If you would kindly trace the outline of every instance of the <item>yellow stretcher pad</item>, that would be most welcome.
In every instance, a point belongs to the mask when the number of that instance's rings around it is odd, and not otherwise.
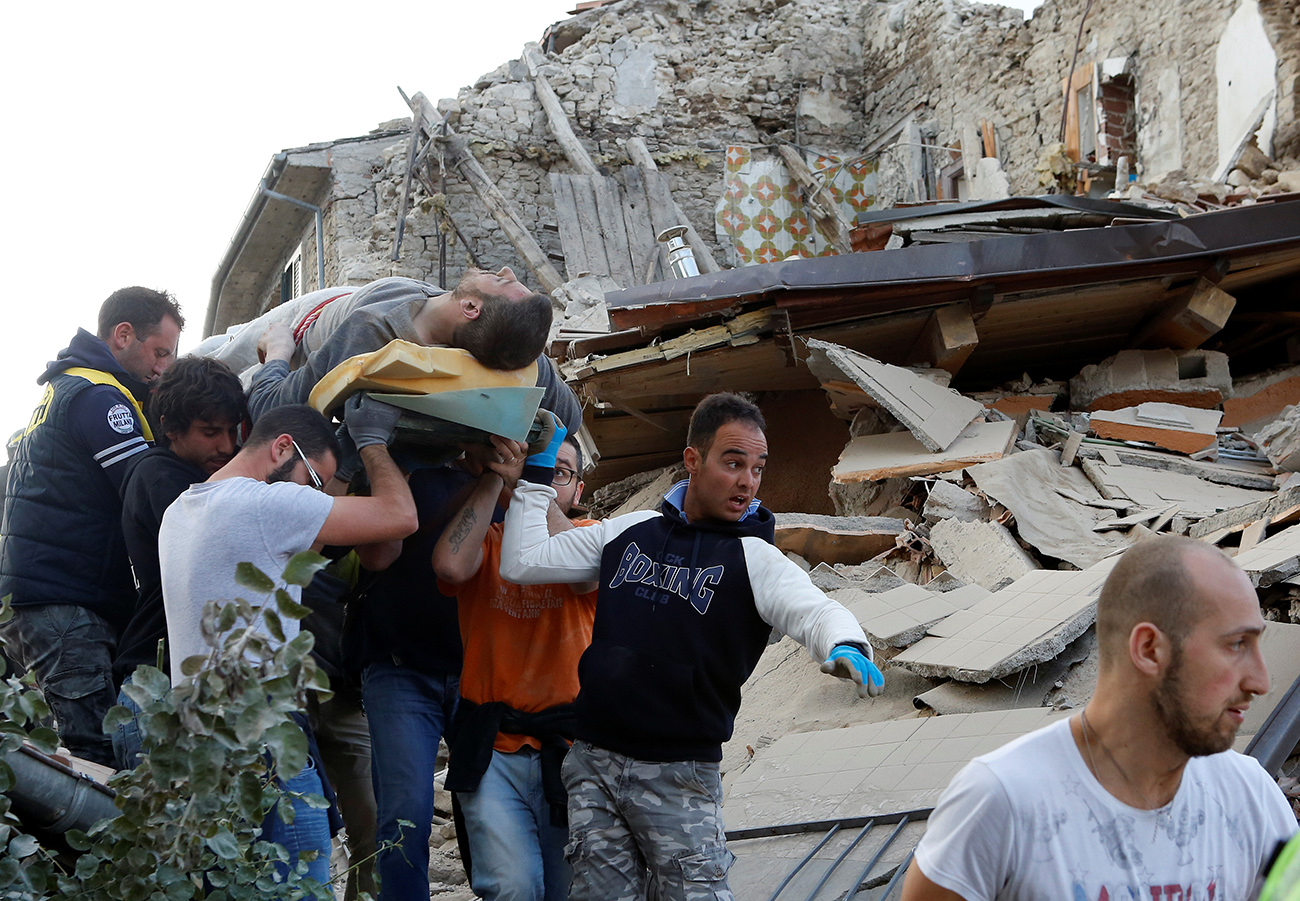
[[[537,366],[535,362],[522,369],[510,371],[493,370],[484,366],[467,351],[457,348],[423,346],[395,339],[379,350],[347,359],[320,379],[309,395],[308,404],[327,416],[342,406],[349,396],[361,390],[398,394],[423,395],[480,388],[516,387],[533,388],[537,381]]]

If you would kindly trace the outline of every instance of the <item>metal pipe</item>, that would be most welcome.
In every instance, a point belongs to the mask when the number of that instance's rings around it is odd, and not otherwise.
[[[906,819],[911,822],[927,820],[934,808],[924,808],[913,810],[831,820],[809,821],[726,831],[726,839],[730,842],[759,838],[815,832],[823,832],[835,827],[850,828],[858,828],[874,820],[878,824],[894,824]]]
[[[1255,758],[1271,776],[1276,774],[1300,741],[1300,676],[1289,687],[1246,747],[1245,754]]]
[[[30,828],[61,834],[73,828],[87,830],[97,821],[118,816],[113,791],[30,747],[22,746],[8,752],[3,758],[14,774],[14,785],[7,793],[11,798],[14,814]]]
[[[262,195],[288,203],[313,212],[315,217],[318,273],[317,290],[321,290],[325,287],[323,231],[323,217],[321,208],[296,198],[271,190],[264,177],[260,190]]]
[[[853,887],[845,901],[851,901],[858,893],[860,887],[879,860],[910,821],[905,815],[899,822],[894,830],[876,852],[854,882]]]
[[[786,887],[802,869],[840,830],[840,826],[837,824],[832,827],[818,844],[802,858],[799,862],[782,881],[767,901],[774,901]]]
[[[913,849],[902,862],[880,897],[877,901],[887,901],[895,888],[900,882],[904,876],[915,854],[915,849]]]
[[[864,825],[854,838],[831,864],[805,901],[813,901],[834,872],[853,850],[866,836],[874,826],[874,820]]]

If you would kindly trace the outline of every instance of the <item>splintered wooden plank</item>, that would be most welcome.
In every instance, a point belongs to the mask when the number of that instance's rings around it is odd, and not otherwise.
[[[571,280],[577,278],[582,273],[591,271],[580,226],[571,175],[551,172],[550,179],[554,201],[556,206],[557,220],[565,264],[567,278]]]
[[[611,269],[605,250],[606,240],[600,220],[592,180],[582,176],[573,176],[571,181],[574,191],[575,207],[578,214],[579,225],[592,275],[611,275]]]
[[[624,182],[623,201],[623,214],[628,237],[629,251],[634,266],[635,284],[646,284],[654,280],[655,260],[659,261],[663,272],[667,272],[666,250],[656,241],[642,170],[635,166],[626,166],[621,170]]]
[[[949,447],[972,421],[985,411],[983,405],[900,367],[885,364],[868,356],[828,342],[810,340],[808,366],[823,383],[846,377],[858,385],[912,432],[925,447],[939,453]]]
[[[623,287],[630,287],[637,284],[635,269],[629,250],[628,234],[625,226],[621,190],[617,181],[611,177],[595,177],[590,179],[604,243],[605,255],[610,267],[608,274]]]

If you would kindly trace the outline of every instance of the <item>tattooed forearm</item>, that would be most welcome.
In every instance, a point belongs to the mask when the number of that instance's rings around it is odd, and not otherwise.
[[[455,524],[449,538],[450,547],[454,553],[459,553],[462,545],[472,530],[477,521],[476,511],[471,507],[466,507]]]

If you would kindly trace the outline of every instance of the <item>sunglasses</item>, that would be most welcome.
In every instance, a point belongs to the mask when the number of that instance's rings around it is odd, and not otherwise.
[[[324,485],[308,459],[294,439],[291,436],[291,442],[295,450],[306,467],[308,473],[313,487],[317,490],[324,491]]]

